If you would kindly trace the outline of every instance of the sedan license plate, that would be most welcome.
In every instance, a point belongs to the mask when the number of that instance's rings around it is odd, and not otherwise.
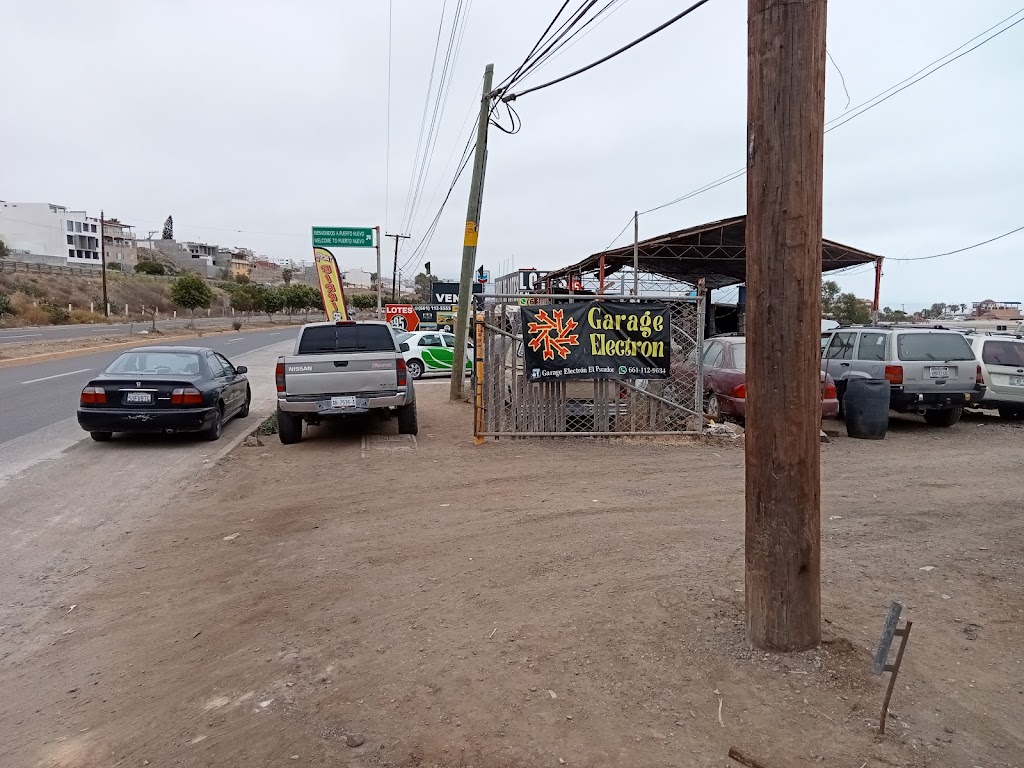
[[[134,404],[152,404],[152,394],[148,392],[128,392],[126,395],[126,402]]]
[[[950,377],[950,371],[949,367],[933,367],[930,368],[930,377],[934,379],[945,379]]]
[[[349,408],[356,407],[356,398],[353,396],[336,396],[331,398],[331,409],[344,408]]]
[[[1024,377],[1016,376],[1009,376],[1009,386],[1019,386],[1024,387]]]

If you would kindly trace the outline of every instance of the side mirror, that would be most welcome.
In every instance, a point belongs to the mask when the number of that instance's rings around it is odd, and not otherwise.
[[[237,374],[245,374],[249,371],[248,370],[246,366],[237,366],[235,370]]]
[[[400,345],[400,351],[405,352],[406,352],[410,351],[410,347],[408,343],[403,341]]]

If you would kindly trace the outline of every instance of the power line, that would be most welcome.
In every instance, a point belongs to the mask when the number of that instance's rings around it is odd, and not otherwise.
[[[562,82],[585,72],[627,51],[675,23],[710,1],[708,0],[699,0],[691,6],[651,31],[613,52],[592,63],[556,79],[504,97],[507,100],[514,100],[522,96],[551,86]]]
[[[1024,231],[1024,226],[1021,226],[1007,232],[980,242],[961,248],[947,252],[935,254],[927,256],[899,258],[886,258],[884,262],[910,262],[935,259],[968,251],[1004,238],[1019,232]]]
[[[542,44],[553,26],[569,4],[571,0],[565,0],[558,11],[521,64],[493,90],[501,93],[511,87],[522,70],[528,63]]]
[[[536,54],[532,61],[522,68],[515,79],[507,88],[513,87],[527,77],[540,61],[550,54],[556,46],[560,46],[572,30],[577,27],[590,10],[597,4],[598,0],[584,0],[580,5],[546,42],[545,47]]]
[[[387,95],[386,118],[386,151],[385,198],[384,205],[385,231],[388,227],[390,174],[390,140],[391,118],[391,94],[392,72],[392,51],[393,29],[392,19],[393,15],[393,0],[388,0],[388,36],[387,59]]]
[[[873,97],[855,107],[849,112],[827,121],[826,134],[874,108],[898,93],[919,82],[940,69],[983,45],[1024,20],[1020,19],[953,58],[948,58],[969,44],[1024,12],[1024,7],[1013,14],[973,37],[953,50],[933,61],[910,76],[877,94]],[[677,204],[743,176],[747,173],[745,166],[672,200],[640,212],[646,214]],[[940,66],[930,69],[941,62]]]

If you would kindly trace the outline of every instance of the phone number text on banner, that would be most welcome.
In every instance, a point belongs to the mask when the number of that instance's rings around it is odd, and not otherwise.
[[[661,379],[668,377],[671,352],[670,312],[666,305],[658,303],[637,304],[595,301],[582,303],[521,307],[524,338],[524,365],[526,374],[531,381],[604,378]]]

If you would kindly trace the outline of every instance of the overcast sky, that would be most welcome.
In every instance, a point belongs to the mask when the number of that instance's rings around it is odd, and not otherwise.
[[[51,202],[119,217],[144,235],[173,213],[178,238],[249,247],[276,257],[309,258],[312,224],[402,227],[443,0],[393,0],[390,174],[387,159],[388,2],[384,0],[91,0],[0,0],[0,109],[0,198],[20,202]],[[500,266],[555,268],[605,248],[637,209],[653,208],[743,166],[746,124],[746,2],[713,0],[683,21],[594,71],[515,102],[524,126],[514,137],[492,130],[478,259],[496,275]],[[922,256],[963,247],[1023,225],[1024,23],[825,137],[825,237],[889,257]],[[1018,10],[1018,0],[834,0],[829,4],[828,48],[843,74],[854,107]],[[475,0],[471,7],[427,179],[401,260],[406,262],[439,207],[470,129],[485,64],[493,61],[498,82],[521,62],[560,2]],[[886,266],[881,303],[894,306],[995,299],[1024,301],[1024,232],[960,256]],[[622,0],[612,16],[526,82],[538,84],[607,53],[672,16],[682,5],[668,0]],[[641,218],[641,238],[745,212],[745,181],[741,179]],[[440,276],[457,275],[469,173],[455,189],[425,256]],[[841,115],[848,103],[835,68],[828,66],[826,119]],[[866,272],[839,277],[844,288],[869,297],[873,278]],[[349,250],[341,266],[373,269],[373,251]],[[443,46],[457,1],[447,0]]]

